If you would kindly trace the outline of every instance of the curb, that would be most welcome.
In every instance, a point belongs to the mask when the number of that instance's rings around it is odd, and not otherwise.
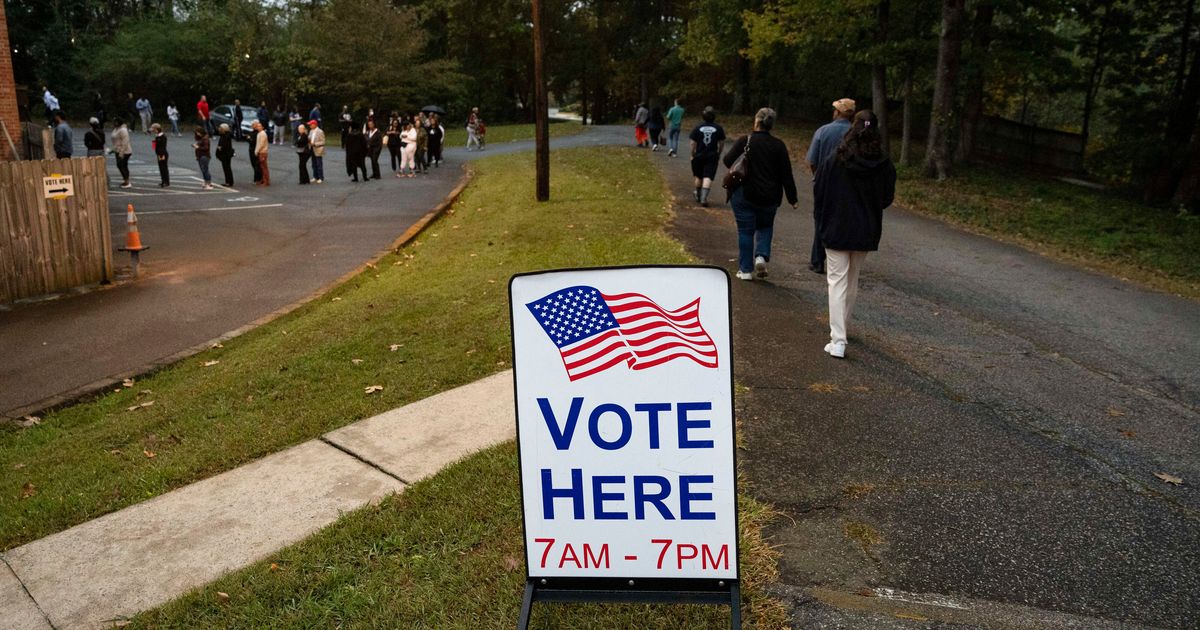
[[[413,224],[385,249],[381,250],[355,268],[298,300],[279,308],[240,327],[203,342],[130,370],[124,371],[40,400],[30,404],[0,413],[0,422],[16,422],[29,415],[38,415],[90,399],[121,383],[126,379],[149,376],[167,367],[210,348],[214,345],[235,338],[288,314],[325,294],[334,288],[373,266],[386,256],[412,241],[431,223],[452,206],[472,179],[473,171],[464,163],[461,168],[464,172],[458,183],[445,198]]]

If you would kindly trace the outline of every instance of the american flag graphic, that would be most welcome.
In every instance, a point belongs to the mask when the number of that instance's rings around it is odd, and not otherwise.
[[[711,369],[718,367],[718,353],[714,343],[701,324],[699,317],[699,298],[675,310],[667,311],[644,295],[636,293],[605,294],[591,286],[572,286],[550,294],[526,305],[559,351],[570,380],[575,381],[623,363],[635,370],[650,368],[675,359],[686,358]]]

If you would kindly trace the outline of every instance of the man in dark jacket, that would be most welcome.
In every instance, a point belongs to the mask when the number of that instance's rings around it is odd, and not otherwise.
[[[367,128],[365,136],[368,154],[371,162],[372,172],[371,179],[380,179],[379,157],[383,148],[383,135],[378,129],[374,120],[370,119],[367,123]]]
[[[762,108],[755,115],[753,133],[737,140],[722,160],[728,169],[745,152],[747,161],[747,174],[743,183],[733,192],[731,200],[738,232],[739,260],[738,279],[751,280],[755,277],[765,277],[770,256],[775,214],[785,194],[789,204],[795,207],[798,200],[789,154],[785,143],[770,134],[776,119],[776,112],[769,108]]]
[[[233,119],[234,123],[233,127],[234,139],[243,139],[244,135],[242,128],[244,118],[244,114],[239,99],[235,99],[233,107]],[[251,156],[253,156],[253,152],[251,150]]]
[[[819,237],[825,249],[829,300],[830,342],[824,350],[835,358],[844,358],[847,339],[846,327],[856,300],[859,272],[868,252],[877,250],[880,241],[883,210],[893,203],[896,177],[895,167],[882,149],[877,119],[871,110],[862,110],[855,115],[853,124],[840,145],[821,165],[817,173],[814,194],[817,219],[821,229]]]
[[[822,163],[830,158],[840,144],[843,138],[850,129],[856,106],[855,100],[843,98],[832,102],[833,112],[832,121],[817,129],[814,134],[806,157],[812,173],[816,174]],[[821,227],[817,214],[814,208],[814,237],[810,257],[810,270],[820,274],[825,273],[825,249],[820,240]]]
[[[71,158],[73,151],[73,132],[69,125],[65,119],[65,115],[61,110],[53,111],[53,118],[55,125],[53,133],[53,149],[57,159]]]
[[[353,182],[359,182],[358,173],[361,169],[364,182],[368,179],[365,163],[367,152],[367,145],[359,127],[351,122],[344,137],[347,174],[351,176]]]

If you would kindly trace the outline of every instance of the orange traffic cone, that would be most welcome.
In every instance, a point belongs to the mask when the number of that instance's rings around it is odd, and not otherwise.
[[[146,248],[142,246],[138,229],[137,220],[134,210],[133,204],[128,204],[127,211],[127,231],[126,244],[122,251],[139,251]]]

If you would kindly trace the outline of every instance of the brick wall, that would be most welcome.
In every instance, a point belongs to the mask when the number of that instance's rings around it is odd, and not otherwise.
[[[12,65],[11,47],[8,37],[8,31],[4,3],[0,1],[0,117],[18,149],[22,146],[21,129],[18,114],[18,104]],[[8,160],[15,159],[6,140],[0,132],[0,160]]]

